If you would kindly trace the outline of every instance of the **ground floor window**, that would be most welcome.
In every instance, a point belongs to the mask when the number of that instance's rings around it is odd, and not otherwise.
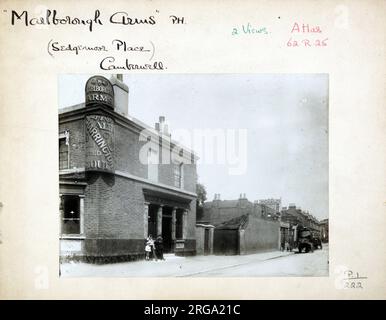
[[[80,234],[81,232],[80,201],[80,197],[77,195],[61,195],[61,209],[62,215],[61,220],[62,218],[61,225],[61,233],[64,235]]]

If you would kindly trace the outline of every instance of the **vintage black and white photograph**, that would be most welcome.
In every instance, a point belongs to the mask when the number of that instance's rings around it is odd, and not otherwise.
[[[320,277],[329,275],[329,220],[328,177],[329,170],[328,133],[329,74],[133,74],[58,74],[58,163],[59,205],[58,212],[60,277]]]

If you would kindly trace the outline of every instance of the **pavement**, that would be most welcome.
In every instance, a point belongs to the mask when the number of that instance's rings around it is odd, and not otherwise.
[[[99,265],[76,262],[67,262],[60,265],[61,273],[61,277],[222,277],[226,276],[239,277],[270,276],[328,276],[328,246],[324,246],[323,250],[316,250],[312,253],[301,253],[276,251],[259,253],[239,256],[218,256],[214,255],[206,256],[181,257],[166,253],[164,261],[138,261]]]

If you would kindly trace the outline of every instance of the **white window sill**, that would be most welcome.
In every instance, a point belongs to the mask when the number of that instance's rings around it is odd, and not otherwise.
[[[64,235],[60,235],[60,239],[63,240],[82,240],[86,238],[84,235],[80,234],[68,234]]]

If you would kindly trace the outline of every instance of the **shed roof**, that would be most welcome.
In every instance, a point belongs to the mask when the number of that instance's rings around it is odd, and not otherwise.
[[[232,230],[243,228],[247,225],[249,216],[249,214],[245,214],[222,223],[215,228],[225,230],[223,229]]]

